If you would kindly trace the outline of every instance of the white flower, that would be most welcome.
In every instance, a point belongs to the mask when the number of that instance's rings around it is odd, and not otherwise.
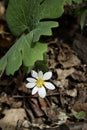
[[[32,95],[36,94],[37,92],[41,98],[44,98],[46,95],[46,88],[52,90],[56,89],[55,88],[55,87],[52,83],[48,82],[45,82],[45,80],[49,80],[52,76],[52,72],[46,72],[44,75],[42,71],[40,71],[37,73],[36,71],[32,70],[31,74],[33,78],[27,78],[27,81],[30,82],[26,84],[26,87],[29,88],[33,88],[32,91]]]

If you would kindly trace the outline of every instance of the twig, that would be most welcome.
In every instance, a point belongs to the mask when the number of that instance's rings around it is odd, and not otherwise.
[[[31,95],[27,96],[23,96],[17,95],[19,96],[15,95],[11,97],[16,98],[31,98],[29,97],[37,98],[39,96],[33,96]],[[60,94],[57,92],[52,94],[47,95],[47,97],[51,96],[55,96]]]

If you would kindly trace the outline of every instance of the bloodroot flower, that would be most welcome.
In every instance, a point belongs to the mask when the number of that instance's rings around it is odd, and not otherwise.
[[[36,94],[37,92],[41,98],[45,98],[46,94],[46,88],[52,90],[56,89],[55,88],[55,86],[51,83],[44,80],[49,80],[52,76],[52,72],[46,72],[44,75],[42,71],[40,71],[37,73],[36,71],[32,70],[31,74],[33,78],[27,78],[27,81],[30,82],[26,84],[26,87],[29,88],[33,88],[32,91],[32,95]]]

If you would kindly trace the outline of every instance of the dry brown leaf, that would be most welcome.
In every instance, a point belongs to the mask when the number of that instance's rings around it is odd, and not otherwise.
[[[22,101],[15,101],[15,99],[11,97],[10,97],[5,93],[3,94],[2,94],[0,98],[0,102],[1,104],[4,103],[8,105],[13,108],[20,108],[22,105]]]
[[[58,61],[62,64],[63,68],[67,68],[76,66],[80,64],[80,60],[76,57],[78,56],[75,56],[73,53],[70,58],[66,61],[62,62],[63,61]]]
[[[73,88],[75,89],[70,90],[66,90],[66,93],[68,96],[75,97],[77,96],[77,89]]]
[[[78,96],[77,97],[76,102],[82,102],[82,103],[86,101],[87,99],[87,89],[85,85],[84,84],[83,82],[84,88],[77,88],[78,92]]]
[[[46,99],[39,98],[39,102],[42,110],[45,111],[48,107],[49,106],[46,100]]]
[[[73,105],[72,109],[76,111],[77,112],[84,111],[86,114],[86,118],[87,116],[87,103],[77,103]]]
[[[50,59],[49,63],[50,65],[49,64],[49,69],[54,69],[56,67],[57,63],[55,60],[56,59]]]
[[[61,79],[63,80],[58,81],[60,80],[53,80],[53,83],[58,87],[62,89],[69,87],[68,86],[68,79]]]
[[[81,82],[82,81],[86,81],[87,79],[85,72],[77,70],[75,70],[73,74],[70,76],[75,80],[77,80]]]
[[[0,1],[0,19],[5,19],[5,6],[3,1]]]
[[[41,109],[39,105],[39,104],[38,100],[34,98],[31,98],[28,100],[31,107],[35,115],[35,116],[40,117],[44,115],[44,113]]]
[[[58,117],[59,121],[58,122],[59,125],[65,123],[66,122],[68,117],[66,113],[60,111]]]
[[[69,68],[71,69],[63,69],[65,70],[61,69],[56,69],[57,74],[58,76],[58,80],[62,80],[66,78],[71,75],[71,74],[75,72],[75,69],[73,68]]]
[[[82,88],[83,90],[86,86],[87,89],[87,83],[80,82],[82,83],[77,83],[75,86],[76,88],[81,89]]]
[[[60,48],[58,58],[59,63],[61,63],[63,67],[64,68],[68,68],[76,66],[80,64],[80,60],[78,58],[70,48],[68,45],[63,44]]]
[[[3,130],[15,130],[16,128],[16,127],[18,120],[24,120],[25,116],[26,118],[26,114],[24,110],[25,109],[19,108],[21,109],[14,109],[4,110],[3,114],[4,113],[5,114],[4,118],[0,119],[0,126],[2,129]]]
[[[45,113],[49,120],[52,121],[57,121],[58,119],[58,114],[59,112],[57,108],[53,103],[49,108],[46,109]]]

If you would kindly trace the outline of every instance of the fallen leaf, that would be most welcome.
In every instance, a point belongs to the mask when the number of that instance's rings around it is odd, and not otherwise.
[[[62,63],[63,68],[68,68],[76,66],[80,64],[80,60],[78,58],[68,45],[64,44],[62,45],[61,46],[59,51],[58,60],[61,65]]]
[[[62,80],[65,79],[73,73],[75,72],[75,69],[73,68],[69,68],[71,69],[63,69],[65,70],[61,69],[56,69],[57,74],[58,76],[58,80]]]
[[[5,5],[3,4],[6,4],[2,1],[0,1],[0,19],[5,19]]]
[[[3,117],[0,121],[0,126],[2,129],[3,130],[15,130],[16,128],[16,127],[18,120],[24,120],[24,119],[26,116],[26,114],[24,109],[20,108],[21,109],[12,109],[4,110],[3,114],[4,113],[5,114],[4,119]]]
[[[59,121],[58,122],[59,125],[65,123],[66,122],[68,117],[66,113],[60,111],[58,117]]]
[[[81,120],[81,119],[85,119],[86,114],[85,113],[84,111],[79,111],[81,112],[76,113],[76,115],[74,115],[76,119]]]
[[[75,70],[74,73],[72,73],[71,77],[75,80],[77,80],[81,82],[82,81],[86,81],[87,80],[86,75],[84,71]]]
[[[53,80],[53,83],[59,88],[64,89],[68,87],[68,79],[61,79],[63,80],[58,81],[60,80]]]
[[[6,104],[13,108],[20,108],[22,105],[22,101],[15,101],[15,99],[9,96],[5,93],[3,94],[1,94],[0,101],[1,104],[5,103]]]
[[[45,110],[45,113],[48,118],[49,121],[57,121],[58,119],[58,114],[59,112],[57,108],[53,103],[50,107]]]
[[[46,99],[39,98],[39,102],[42,110],[45,111],[46,111],[46,110],[48,107],[49,106]]]
[[[44,115],[44,113],[41,109],[39,105],[39,104],[38,100],[34,98],[31,98],[28,100],[31,107],[33,111],[35,116],[38,117],[40,117]]]
[[[54,69],[55,68],[57,64],[55,60],[56,59],[50,59],[49,64],[49,69]]]
[[[87,103],[77,103],[73,105],[72,109],[77,112],[84,111],[86,114],[86,118],[87,116]]]
[[[75,89],[70,90],[66,90],[66,93],[68,96],[75,97],[77,96],[77,89],[73,88]]]

